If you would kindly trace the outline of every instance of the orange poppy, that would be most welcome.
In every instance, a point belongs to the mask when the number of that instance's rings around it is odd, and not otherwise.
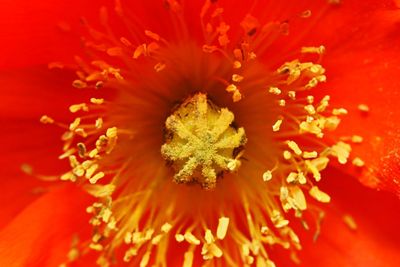
[[[289,3],[276,1],[134,1],[118,1],[114,3],[81,1],[10,2],[1,12],[2,45],[5,52],[1,66],[2,96],[1,117],[4,127],[2,133],[2,201],[0,239],[0,266],[236,266],[396,266],[400,265],[397,224],[399,216],[399,150],[398,109],[399,7],[394,1],[306,1]]]

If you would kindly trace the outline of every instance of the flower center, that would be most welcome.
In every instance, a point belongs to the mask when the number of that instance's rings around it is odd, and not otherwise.
[[[206,94],[198,93],[193,96],[187,98],[165,121],[165,143],[161,148],[161,154],[169,164],[170,163],[175,172],[174,179],[175,183],[198,183],[205,189],[212,189],[216,187],[217,178],[222,176],[224,172],[232,172],[237,170],[240,166],[240,158],[243,153],[243,147],[247,141],[244,128],[238,128],[234,126],[234,114],[226,108],[220,108],[208,99]]]

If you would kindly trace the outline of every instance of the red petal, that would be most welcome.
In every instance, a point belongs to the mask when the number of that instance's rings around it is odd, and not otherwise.
[[[333,104],[348,109],[350,114],[344,120],[338,135],[351,135],[356,134],[364,137],[363,145],[353,145],[354,156],[360,156],[367,164],[368,168],[364,169],[362,175],[358,175],[363,183],[370,186],[392,191],[400,195],[400,158],[399,154],[400,130],[399,126],[400,120],[400,110],[397,106],[400,102],[400,80],[398,74],[400,70],[399,64],[400,60],[400,10],[378,10],[374,12],[367,12],[363,16],[359,15],[353,24],[358,26],[346,31],[338,32],[341,37],[336,43],[332,43],[324,60],[324,64],[327,68],[329,89],[323,93],[332,95]],[[364,113],[357,108],[361,104],[365,104],[370,108],[370,112]]]
[[[3,102],[0,108],[0,122],[7,127],[0,134],[3,153],[0,154],[1,173],[0,185],[2,192],[0,199],[1,203],[8,203],[0,211],[0,229],[28,204],[39,196],[41,192],[47,191],[43,188],[49,185],[35,177],[24,174],[21,169],[22,164],[27,164],[33,167],[34,173],[38,175],[60,175],[66,168],[66,162],[62,162],[56,158],[62,153],[62,143],[60,139],[63,130],[53,125],[43,125],[38,121],[44,113],[57,119],[64,120],[68,123],[66,119],[69,114],[68,106],[75,102],[81,102],[84,96],[88,99],[87,92],[71,88],[72,75],[65,71],[50,71],[45,67],[3,71],[0,75],[3,87],[0,91],[0,97]]]
[[[325,218],[322,223],[321,234],[315,243],[312,239],[314,231],[307,232],[299,228],[303,249],[298,255],[302,262],[301,266],[338,267],[371,266],[377,267],[400,266],[400,255],[398,223],[400,219],[400,203],[396,196],[382,192],[377,192],[362,186],[351,177],[337,171],[331,171],[319,188],[331,195],[332,203],[327,207],[322,207],[326,214]],[[273,254],[278,266],[298,266],[290,262],[284,250],[277,255]],[[345,214],[352,215],[357,225],[357,230],[351,230],[344,222],[343,218]]]
[[[78,19],[82,16],[86,16],[90,19],[98,18],[98,9],[101,4],[107,1],[89,1],[64,1],[60,0],[50,1],[41,1],[7,0],[3,3],[3,7],[0,11],[0,26],[2,39],[1,46],[3,53],[0,68],[4,67],[21,66],[36,64],[46,64],[51,61],[60,60],[65,60],[69,62],[74,54],[81,49],[77,32],[75,32],[75,38],[71,38],[71,34],[67,34],[60,29],[70,27],[75,31],[80,24]],[[64,24],[69,26],[58,26]]]
[[[81,236],[85,233],[89,233],[88,223],[88,217],[85,213],[85,205],[88,204],[88,195],[71,186],[65,186],[65,187],[54,190],[46,194],[31,204],[5,228],[0,233],[0,266],[55,266],[67,260],[66,256],[70,248],[72,237],[75,233]]]
[[[3,124],[8,121],[17,119],[22,124],[28,121],[32,122],[39,122],[41,115],[47,115],[57,119],[64,119],[70,115],[68,109],[70,105],[87,101],[94,96],[94,92],[90,90],[80,90],[72,87],[72,81],[77,78],[72,72],[64,70],[50,70],[43,65],[38,67],[32,67],[28,68],[4,70],[0,72],[0,79],[2,82],[2,88],[0,91],[0,95],[2,103],[0,107],[0,119]],[[43,127],[38,123],[36,127]]]

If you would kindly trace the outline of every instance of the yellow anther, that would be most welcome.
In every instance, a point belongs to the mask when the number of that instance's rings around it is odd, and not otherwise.
[[[205,234],[204,238],[207,244],[210,244],[214,242],[215,240],[213,235],[211,231],[212,230],[207,229],[205,232]]]
[[[283,121],[284,120],[280,119],[276,121],[272,127],[273,131],[276,132],[280,130],[281,125]]]
[[[344,115],[348,114],[348,111],[347,110],[343,108],[338,108],[340,109],[333,109],[332,114],[335,115]]]
[[[307,180],[304,174],[305,173],[299,172],[298,175],[297,179],[299,183],[303,185],[307,183]]]
[[[150,258],[150,256],[151,252],[149,251],[147,251],[143,256],[140,262],[139,267],[146,267],[148,265]]]
[[[316,120],[310,122],[306,121],[301,122],[299,126],[300,133],[305,133],[305,132],[314,134],[315,135],[319,138],[322,134],[322,130],[319,125],[320,123]]]
[[[282,228],[288,225],[289,223],[289,221],[283,218],[282,214],[277,210],[273,210],[271,215],[271,219],[275,226],[275,227],[280,228]]]
[[[338,158],[339,163],[343,164],[347,163],[347,160],[349,156],[351,151],[351,147],[350,145],[340,141],[332,147],[331,150],[332,155]]]
[[[55,122],[54,119],[53,119],[50,117],[46,115],[44,115],[40,118],[40,122],[44,124],[51,124]]]
[[[106,197],[111,196],[114,191],[116,187],[116,186],[112,184],[108,184],[106,185],[92,185],[87,187],[86,190],[93,196],[101,198],[102,197]]]
[[[221,217],[219,220],[218,226],[217,229],[217,238],[221,240],[225,238],[228,228],[229,222],[229,218],[225,217]]]
[[[352,230],[354,231],[357,230],[358,227],[357,224],[352,216],[348,215],[344,215],[343,218],[344,223]]]
[[[103,119],[102,118],[98,118],[97,120],[96,118],[95,125],[96,129],[101,129],[103,125]]]
[[[75,113],[81,110],[87,112],[89,110],[88,106],[84,103],[80,103],[82,104],[76,104],[72,105],[69,107],[69,111],[72,113]]]
[[[172,225],[168,223],[166,223],[162,225],[161,230],[162,232],[167,233],[172,229]]]
[[[307,205],[305,197],[303,191],[297,186],[291,186],[289,190],[291,199],[292,197],[294,209],[298,209],[303,211],[307,209]]]
[[[285,150],[283,153],[283,156],[285,160],[287,160],[291,159],[292,155],[290,151]]]
[[[302,150],[301,150],[296,142],[292,141],[288,141],[287,143],[289,148],[293,150],[293,151],[296,155],[300,155],[302,154]]]
[[[314,101],[314,96],[310,95],[309,95],[306,97],[307,101],[308,104],[312,104]]]
[[[301,49],[301,53],[313,53],[320,54],[320,55],[325,53],[325,47],[321,45],[322,46],[316,47],[302,47]]]
[[[227,92],[234,92],[238,90],[237,86],[233,84],[231,84],[227,86],[226,89]]]
[[[102,98],[92,98],[91,97],[90,102],[94,104],[99,104],[99,105],[104,103],[104,99]]]
[[[264,172],[263,177],[263,181],[269,181],[271,180],[273,176],[272,177],[272,173],[269,169],[268,171]]]
[[[87,83],[83,81],[79,80],[74,80],[72,84],[73,87],[80,89],[85,88],[87,87]]]
[[[167,65],[166,64],[162,62],[158,62],[155,66],[154,64],[154,69],[156,72],[160,72],[165,69]]]
[[[179,243],[184,241],[185,240],[185,236],[181,234],[176,234],[175,237],[176,241],[179,242]]]
[[[288,93],[288,97],[293,100],[297,99],[296,98],[296,92],[294,91],[289,91]]]
[[[238,82],[236,83],[243,81],[244,77],[238,74],[233,74],[232,77],[232,81],[234,82]]]
[[[80,118],[77,118],[70,124],[69,129],[72,131],[76,130],[80,124],[81,120]]]
[[[296,181],[297,177],[298,177],[298,173],[292,172],[291,171],[287,177],[286,176],[286,181],[289,183],[291,183],[295,181]]]
[[[320,190],[319,189],[317,186],[313,186],[309,191],[310,196],[311,196],[318,201],[324,203],[329,203],[331,198],[330,197],[329,195],[324,192]]]
[[[277,95],[280,95],[282,91],[278,88],[276,87],[270,87],[269,89],[269,93]]]
[[[200,240],[195,237],[191,232],[186,232],[184,236],[184,239],[190,244],[194,245],[198,245],[200,244]]]
[[[365,164],[365,162],[361,159],[358,157],[357,157],[353,159],[352,164],[357,167],[363,167]]]
[[[98,169],[99,165],[97,164],[93,164],[88,168],[87,168],[85,176],[85,178],[90,179],[97,169]]]
[[[99,172],[89,179],[89,182],[92,184],[94,184],[99,180],[105,176],[104,172]]]
[[[320,157],[309,161],[311,160],[305,160],[305,164],[308,170],[312,173],[314,178],[317,182],[321,180],[321,176],[320,171],[321,171],[326,168],[328,163],[329,163],[329,158],[325,157]]]
[[[319,154],[315,151],[311,151],[313,152],[303,152],[303,158],[305,159],[309,159],[316,158],[318,155]]]
[[[148,30],[145,30],[145,35],[155,40],[156,41],[160,41],[160,39],[161,39],[159,35],[155,33]]]
[[[369,106],[368,106],[365,104],[361,104],[357,106],[359,107],[358,108],[361,112],[368,113],[370,110]]]
[[[103,246],[100,244],[98,244],[90,243],[89,248],[90,248],[97,251],[101,251],[103,250]]]
[[[113,138],[117,137],[117,128],[115,127],[111,127],[113,128],[108,128],[106,132],[106,136],[109,138]]]
[[[183,267],[192,267],[193,265],[194,254],[193,251],[188,251],[186,252],[185,252],[184,256],[184,260]]]
[[[354,143],[362,143],[363,141],[363,137],[356,135],[355,135],[351,137],[351,141]]]
[[[309,104],[309,105],[304,106],[304,108],[307,112],[308,114],[313,115],[316,113],[315,109],[313,105]]]
[[[242,63],[241,65],[240,61],[236,61],[238,60],[234,61],[233,66],[234,69],[240,69],[242,67]]]

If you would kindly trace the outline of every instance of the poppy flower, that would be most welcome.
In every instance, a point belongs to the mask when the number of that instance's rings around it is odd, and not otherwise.
[[[399,165],[398,92],[399,27],[400,15],[397,1],[304,1],[298,2],[266,1],[134,1],[118,1],[114,3],[81,1],[9,2],[9,9],[2,11],[4,58],[2,66],[2,139],[5,152],[1,157],[3,167],[0,242],[0,266],[225,266],[314,266],[395,266],[400,265],[397,224],[399,217]],[[55,32],[52,25],[58,25],[60,32]]]

